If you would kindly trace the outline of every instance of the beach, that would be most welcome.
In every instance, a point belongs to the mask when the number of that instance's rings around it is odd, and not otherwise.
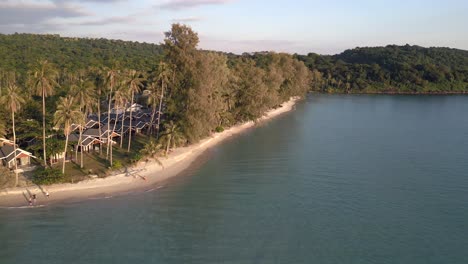
[[[164,182],[169,179],[179,174],[189,167],[197,158],[207,150],[215,146],[224,140],[239,134],[256,125],[269,120],[281,114],[293,110],[295,103],[300,99],[295,97],[284,103],[280,107],[267,111],[264,116],[255,122],[251,121],[234,126],[219,133],[215,133],[195,144],[185,147],[180,147],[173,150],[165,157],[159,158],[163,166],[154,161],[140,162],[132,167],[128,168],[127,172],[104,178],[91,179],[75,183],[56,184],[48,186],[31,186],[6,189],[0,191],[0,208],[6,208],[23,207],[28,205],[28,197],[32,194],[36,194],[37,198],[36,205],[47,205],[60,202],[69,201],[78,201],[97,198],[107,198],[115,195],[138,190],[144,191],[164,187]],[[48,198],[46,192],[50,195]]]

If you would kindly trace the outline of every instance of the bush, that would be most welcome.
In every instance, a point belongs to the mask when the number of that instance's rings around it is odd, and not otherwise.
[[[215,131],[218,133],[223,132],[224,131],[224,127],[220,126],[216,127]]]
[[[112,169],[116,169],[117,170],[122,168],[123,166],[120,160],[117,160],[113,162]]]
[[[138,153],[133,154],[133,155],[130,160],[131,163],[135,163],[141,160],[143,156],[141,155],[143,154],[136,152]]]
[[[60,169],[50,168],[40,168],[35,171],[35,172],[33,176],[33,182],[36,184],[49,184],[60,183],[64,182],[65,178],[63,174]]]

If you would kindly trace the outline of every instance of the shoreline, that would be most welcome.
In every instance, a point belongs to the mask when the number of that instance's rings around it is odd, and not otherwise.
[[[159,158],[165,167],[163,169],[156,161],[141,162],[131,167],[129,173],[122,173],[104,178],[92,179],[86,180],[76,183],[71,183],[55,184],[41,187],[34,185],[26,187],[21,187],[6,189],[0,191],[0,208],[29,208],[27,200],[28,192],[37,194],[37,205],[47,205],[67,201],[80,201],[91,199],[108,198],[115,194],[124,194],[125,192],[142,190],[147,191],[161,188],[163,182],[180,174],[191,166],[203,153],[227,139],[240,134],[245,131],[256,126],[260,122],[264,122],[294,109],[294,106],[299,99],[295,97],[286,102],[282,103],[281,107],[267,111],[257,122],[251,121],[236,125],[220,133],[215,133],[195,144],[189,146],[176,148],[166,157]],[[47,198],[44,192],[48,192],[51,195]],[[135,170],[139,175],[135,175]]]

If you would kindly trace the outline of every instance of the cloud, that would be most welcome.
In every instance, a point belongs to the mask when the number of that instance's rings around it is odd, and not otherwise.
[[[14,3],[6,1],[0,1],[0,25],[35,25],[39,23],[43,23],[54,18],[73,18],[87,16],[88,14],[80,8],[76,6],[47,3],[28,3],[22,2],[18,3]]]
[[[163,9],[178,10],[186,9],[206,5],[218,5],[225,4],[231,2],[231,0],[170,0],[165,3],[158,6]]]
[[[72,25],[92,26],[106,25],[115,24],[128,24],[133,23],[136,21],[135,17],[131,16],[121,16],[117,17],[113,17],[107,18],[91,21],[86,21],[82,22],[72,23]]]
[[[188,18],[184,18],[172,19],[173,24],[174,23],[184,23],[182,24],[186,23],[197,22],[202,21],[202,18],[198,17],[186,17]]]

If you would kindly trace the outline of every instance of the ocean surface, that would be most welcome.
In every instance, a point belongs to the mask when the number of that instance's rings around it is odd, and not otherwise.
[[[209,151],[190,169],[158,189],[149,186],[147,191],[115,196],[111,198],[52,205],[41,208],[0,210],[0,264],[103,263],[256,263],[406,263],[411,264],[468,263],[468,96],[413,96],[311,95],[293,111],[229,140]]]

